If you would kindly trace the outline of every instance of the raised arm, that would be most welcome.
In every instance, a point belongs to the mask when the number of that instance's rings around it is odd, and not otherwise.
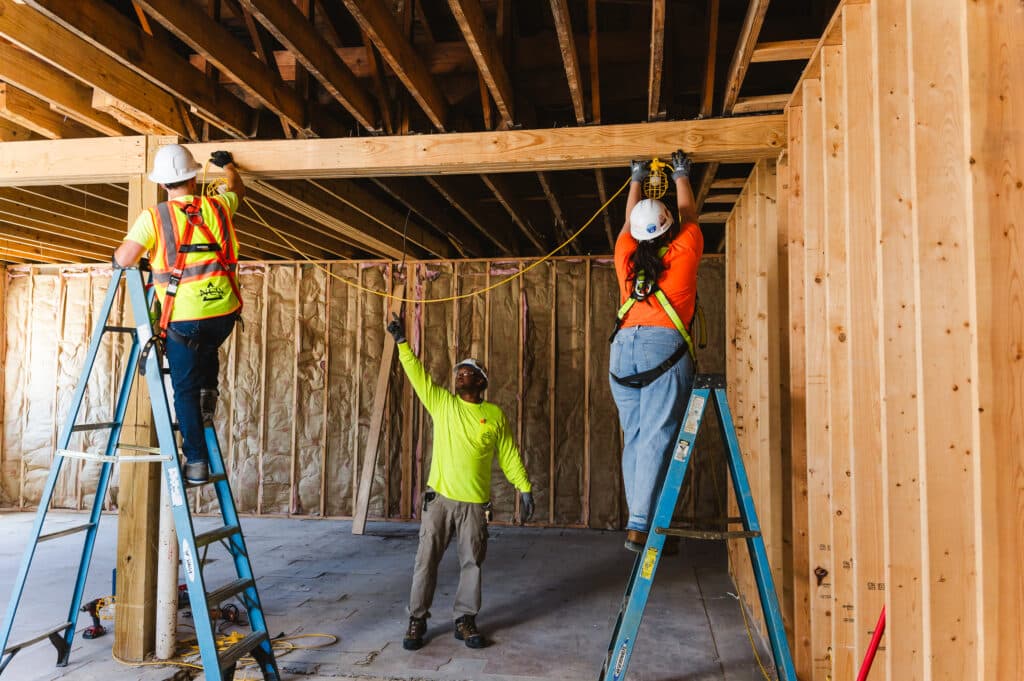
[[[681,224],[686,224],[692,222],[699,225],[699,215],[689,176],[692,163],[687,155],[682,150],[678,150],[672,154],[671,163],[673,169],[672,178],[675,184],[677,197],[677,208]]]
[[[237,195],[239,202],[245,197],[246,191],[244,184],[235,164],[231,152],[225,151],[216,151],[211,154],[210,161],[223,169],[227,183],[228,191],[235,193]]]

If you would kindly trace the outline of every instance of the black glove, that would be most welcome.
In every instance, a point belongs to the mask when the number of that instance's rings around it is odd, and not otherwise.
[[[520,518],[523,523],[528,522],[533,516],[535,509],[535,505],[532,493],[528,492],[521,492],[521,497]]]
[[[387,324],[386,329],[389,334],[393,337],[396,343],[402,343],[406,341],[404,322],[396,313],[392,313],[393,319]]]
[[[222,150],[212,152],[210,158],[210,162],[217,166],[222,168],[231,163],[234,163],[232,152]]]
[[[680,178],[689,178],[692,163],[689,157],[681,150],[676,150],[671,157],[671,165],[673,169],[671,177],[673,181]]]
[[[631,181],[636,182],[642,182],[649,174],[649,162],[645,161],[633,160],[630,162],[631,174]]]

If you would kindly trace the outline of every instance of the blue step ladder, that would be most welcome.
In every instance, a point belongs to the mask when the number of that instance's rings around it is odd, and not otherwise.
[[[200,485],[185,484],[179,461],[177,439],[165,388],[161,352],[151,352],[142,360],[159,444],[158,448],[121,444],[119,440],[135,372],[139,367],[141,350],[154,333],[149,319],[154,290],[144,282],[142,271],[137,267],[114,271],[58,444],[0,634],[0,676],[20,649],[47,639],[57,650],[57,666],[62,667],[68,663],[104,501],[114,464],[160,462],[171,504],[179,545],[180,561],[188,589],[189,601],[204,673],[207,681],[230,681],[241,658],[252,655],[267,681],[281,680],[214,427],[208,420],[205,424],[205,435],[210,457],[210,480],[218,500],[223,526],[196,536],[186,490]],[[86,535],[67,619],[19,643],[7,645],[36,549],[40,543],[82,533]],[[113,417],[109,422],[77,424],[78,416],[103,337],[108,333],[130,334],[132,342]],[[44,533],[44,525],[62,465],[67,458],[102,462],[88,523]],[[231,598],[239,598],[247,611],[252,632],[226,649],[218,650],[209,608]],[[206,591],[199,550],[218,542],[224,544],[232,556],[237,579],[213,591]],[[110,434],[103,454],[68,450],[73,434],[92,430],[109,430]],[[134,327],[108,325],[122,279],[138,326]]]
[[[599,680],[618,681],[624,678],[633,652],[641,622],[665,543],[668,535],[704,539],[726,539],[745,538],[750,556],[779,679],[783,681],[796,681],[796,677],[768,559],[726,395],[725,376],[708,374],[696,376],[673,454],[658,502],[646,545],[635,561]],[[672,518],[707,404],[713,400],[718,412],[722,439],[726,443],[729,471],[741,515],[743,531],[711,532],[670,529]]]

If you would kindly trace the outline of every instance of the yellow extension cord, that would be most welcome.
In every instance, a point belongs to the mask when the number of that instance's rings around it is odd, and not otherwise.
[[[244,200],[246,206],[250,208],[258,221],[269,229],[290,248],[330,276],[357,290],[383,298],[401,302],[427,304],[449,302],[478,296],[507,284],[523,276],[528,272],[551,258],[573,241],[629,186],[631,180],[627,179],[625,183],[572,235],[553,250],[521,270],[492,284],[478,290],[446,297],[422,299],[396,296],[386,292],[366,287],[357,282],[338,275],[309,256],[299,248],[285,235],[267,222],[251,202]],[[206,186],[207,195],[217,195],[219,187],[227,182],[223,178],[219,178]],[[204,165],[203,180],[204,185],[206,171],[209,161]]]

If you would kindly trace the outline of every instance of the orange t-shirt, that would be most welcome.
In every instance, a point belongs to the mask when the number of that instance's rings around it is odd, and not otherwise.
[[[687,223],[669,246],[663,258],[666,268],[657,282],[684,324],[689,324],[694,313],[697,290],[697,271],[704,244],[701,229],[696,223]],[[623,327],[644,326],[660,326],[675,329],[674,325],[654,295],[634,304],[623,321]],[[620,304],[625,302],[632,290],[632,285],[627,280],[630,258],[636,249],[638,243],[625,228],[620,234],[615,245],[614,260],[620,291]]]

